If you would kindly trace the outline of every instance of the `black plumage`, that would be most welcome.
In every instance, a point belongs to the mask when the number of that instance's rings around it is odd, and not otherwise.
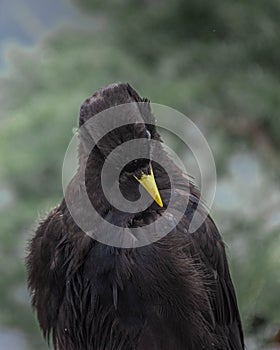
[[[27,260],[29,288],[32,294],[32,303],[37,313],[39,323],[45,337],[53,342],[55,350],[198,350],[204,349],[233,350],[244,349],[242,328],[234,289],[230,275],[223,241],[210,215],[193,234],[188,231],[189,224],[196,210],[203,210],[198,204],[200,194],[168,156],[162,148],[157,155],[162,162],[152,162],[155,179],[163,202],[162,208],[155,202],[142,213],[123,213],[113,208],[104,196],[100,183],[100,174],[104,159],[116,145],[134,138],[149,138],[160,141],[158,130],[150,123],[153,119],[148,100],[140,98],[134,89],[127,84],[112,84],[96,93],[83,103],[80,114],[80,126],[100,112],[117,105],[130,102],[145,102],[139,109],[140,122],[116,129],[96,145],[87,161],[83,158],[83,150],[86,146],[88,135],[80,136],[80,166],[69,187],[68,195],[74,201],[79,199],[80,170],[86,167],[86,186],[90,200],[101,216],[120,227],[139,227],[154,221],[164,212],[170,196],[170,182],[167,174],[159,164],[171,164],[176,175],[176,206],[179,211],[181,199],[189,195],[188,206],[181,220],[171,232],[156,242],[142,247],[125,249],[102,244],[88,236],[80,229],[71,216],[64,199],[40,225],[30,244]],[[122,192],[130,201],[139,197],[139,184],[134,177],[149,171],[149,155],[146,159],[133,162],[122,171],[119,181]]]

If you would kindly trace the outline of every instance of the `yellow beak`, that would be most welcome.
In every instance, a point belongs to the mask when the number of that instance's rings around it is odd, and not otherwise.
[[[134,176],[137,181],[143,186],[150,195],[160,207],[163,207],[162,199],[161,199],[159,191],[157,187],[153,172],[151,165],[150,168],[150,175],[144,174],[143,171],[140,179],[135,176]]]

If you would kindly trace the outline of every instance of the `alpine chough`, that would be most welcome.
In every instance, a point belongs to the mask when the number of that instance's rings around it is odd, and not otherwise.
[[[211,217],[207,213],[205,220],[195,232],[190,232],[189,225],[196,211],[203,211],[203,206],[199,206],[200,193],[166,152],[155,124],[155,119],[148,100],[142,99],[129,84],[116,83],[99,90],[84,102],[80,110],[79,124],[80,128],[79,167],[67,190],[68,200],[64,199],[39,226],[29,246],[27,261],[29,287],[32,295],[32,304],[37,314],[39,324],[45,338],[58,350],[199,350],[203,349],[228,350],[244,350],[243,334],[236,297],[229,270],[223,241]],[[104,243],[85,232],[71,215],[68,203],[75,203],[85,222],[88,216],[79,199],[83,178],[89,200],[100,218],[111,224],[110,235],[119,234],[121,229],[142,228],[164,215],[172,194],[169,175],[164,169],[172,167],[175,186],[175,212],[180,209],[181,198],[188,198],[188,203],[180,220],[170,232],[161,237],[160,226],[155,226],[159,239],[141,246],[123,248]],[[144,140],[145,156],[128,162],[121,170],[118,182],[123,198],[132,203],[139,198],[139,189],[143,186],[154,200],[145,210],[138,212],[126,212],[114,207],[104,193],[101,178],[102,168],[106,159],[116,147],[134,139]],[[128,123],[115,128],[92,144],[92,138],[102,131],[83,127],[90,120],[94,120],[99,114],[122,104],[130,104],[134,107],[126,113],[135,114],[136,122],[126,114]],[[96,216],[91,224],[92,230],[102,236],[105,232]],[[157,150],[158,161],[149,159],[153,148],[148,145],[154,141],[161,146]],[[112,169],[121,165],[122,152],[116,152],[110,165]],[[88,157],[84,156],[86,148],[93,146]],[[114,113],[109,114],[109,118],[115,118]],[[110,178],[106,183],[110,188]]]

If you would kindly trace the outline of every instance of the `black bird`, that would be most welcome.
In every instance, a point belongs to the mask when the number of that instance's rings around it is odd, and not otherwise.
[[[87,128],[80,132],[79,167],[67,190],[66,196],[39,226],[29,246],[27,261],[29,287],[32,295],[32,304],[35,309],[44,337],[53,343],[55,349],[64,350],[199,350],[203,349],[228,350],[244,350],[243,333],[233,284],[230,275],[223,241],[209,214],[196,232],[189,232],[189,225],[196,211],[204,211],[203,206],[199,206],[200,193],[175,164],[162,147],[157,148],[157,160],[151,160],[152,146],[148,146],[153,141],[161,142],[160,136],[154,124],[154,118],[148,99],[142,99],[129,84],[117,83],[101,89],[85,101],[81,107],[79,123],[82,130],[88,121],[97,118],[97,114],[112,107],[132,102],[133,107],[125,117],[132,121],[130,113],[135,114],[137,121],[116,128],[97,141],[86,160],[86,148],[90,148],[94,133],[98,134],[100,130]],[[90,201],[100,216],[115,227],[110,234],[118,234],[124,228],[143,228],[164,215],[172,194],[169,175],[164,169],[171,166],[175,175],[174,204],[173,212],[180,211],[181,203],[187,197],[189,201],[181,219],[169,233],[152,243],[139,247],[124,248],[111,246],[89,236],[75,221],[70,212],[68,203],[74,203],[83,216],[85,209],[80,204],[82,173],[85,172],[85,186]],[[119,145],[134,139],[145,140],[146,156],[129,162],[120,172],[119,185],[124,198],[132,202],[139,198],[139,190],[141,183],[155,200],[149,207],[141,212],[127,213],[112,206],[104,194],[101,184],[101,170],[108,155]],[[105,234],[96,216],[91,229],[101,235]],[[110,166],[118,168],[122,153],[117,153]],[[161,227],[155,226],[156,231]]]

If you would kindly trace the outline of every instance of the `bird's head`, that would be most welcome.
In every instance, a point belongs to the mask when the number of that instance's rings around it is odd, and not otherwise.
[[[156,129],[154,117],[151,111],[150,105],[148,99],[142,99],[137,93],[129,84],[117,83],[108,86],[99,90],[84,102],[80,111],[80,136],[82,149],[91,148],[94,140],[94,150],[86,161],[88,163],[91,158],[91,164],[89,168],[93,168],[101,170],[98,165],[108,163],[110,172],[114,173],[113,169],[118,169],[120,175],[118,180],[121,192],[127,199],[132,201],[137,200],[140,195],[139,190],[139,184],[141,184],[160,207],[164,206],[157,186],[152,164],[152,156],[155,151],[153,141],[160,141],[160,137]],[[82,157],[80,147],[80,163]],[[112,174],[112,181],[116,180]]]

